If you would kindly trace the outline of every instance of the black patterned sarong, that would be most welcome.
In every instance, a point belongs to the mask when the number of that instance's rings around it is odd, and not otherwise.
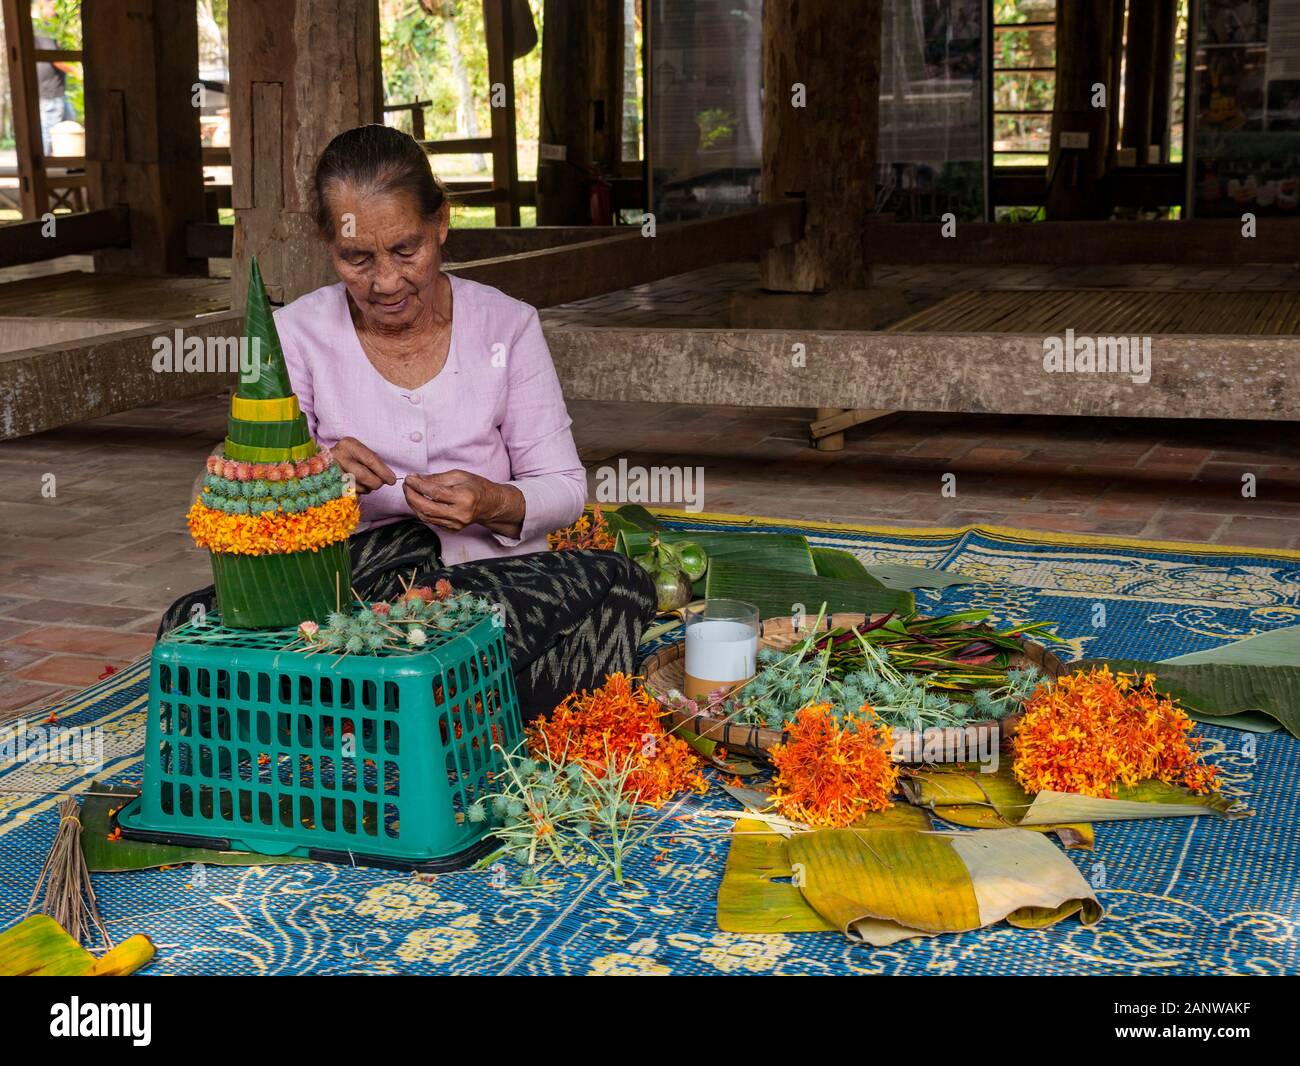
[[[524,721],[549,712],[571,691],[598,687],[610,672],[633,672],[642,631],[654,615],[656,598],[653,582],[642,568],[617,552],[591,550],[535,553],[443,567],[437,533],[418,521],[406,520],[354,535],[349,542],[354,590],[367,601],[390,600],[400,595],[406,583],[432,586],[438,579],[447,578],[455,591],[479,594],[503,609],[506,636]],[[163,616],[158,635],[186,622],[196,604],[209,611],[215,608],[215,590],[210,586],[178,599]]]

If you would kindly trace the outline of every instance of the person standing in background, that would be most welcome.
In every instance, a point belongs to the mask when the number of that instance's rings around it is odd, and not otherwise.
[[[36,69],[43,150],[46,155],[52,154],[52,131],[54,126],[65,119],[67,110],[66,89],[67,74],[75,72],[73,64],[62,62],[37,62]],[[42,32],[57,15],[55,0],[38,0],[31,5],[31,14],[34,23],[43,25],[33,25],[33,43],[36,50],[56,50],[60,46],[53,38]]]

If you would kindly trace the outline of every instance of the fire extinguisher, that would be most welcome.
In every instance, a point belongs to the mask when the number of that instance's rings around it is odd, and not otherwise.
[[[591,180],[589,201],[590,217],[591,224],[595,226],[610,226],[614,224],[612,205],[612,186],[602,178],[596,177]]]

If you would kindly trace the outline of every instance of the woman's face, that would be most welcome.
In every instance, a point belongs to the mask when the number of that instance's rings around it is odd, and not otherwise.
[[[433,311],[441,262],[441,248],[448,233],[448,212],[446,204],[434,220],[422,218],[412,197],[402,193],[376,193],[339,182],[327,191],[327,199],[335,234],[329,245],[333,264],[367,325],[384,330],[402,329]]]

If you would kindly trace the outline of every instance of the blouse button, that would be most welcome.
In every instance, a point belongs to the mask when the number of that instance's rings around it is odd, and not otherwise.
[[[415,431],[410,434],[410,439],[412,442],[419,443],[423,439],[423,435],[420,431]]]
[[[421,405],[421,397],[416,394],[410,394],[408,398],[411,404],[416,405]]]

